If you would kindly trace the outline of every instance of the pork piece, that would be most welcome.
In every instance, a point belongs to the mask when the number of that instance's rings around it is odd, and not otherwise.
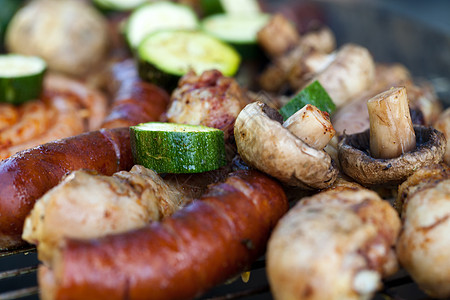
[[[39,259],[46,263],[50,262],[57,247],[61,246],[63,238],[78,238],[82,239],[98,237],[114,233],[118,233],[141,227],[152,221],[160,220],[176,211],[190,200],[174,187],[168,185],[154,172],[141,166],[134,166],[129,172],[123,171],[116,173],[112,176],[106,176],[88,171],[80,170],[72,172],[62,180],[60,184],[50,190],[39,199],[25,221],[22,238],[28,242],[37,245]]]
[[[233,127],[236,117],[248,101],[246,95],[240,87],[238,83],[232,78],[223,76],[219,71],[216,70],[204,71],[201,75],[196,75],[193,71],[189,72],[180,79],[177,88],[173,91],[167,113],[167,119],[169,122],[195,125],[202,125],[217,128],[223,130],[227,140],[233,133]]]
[[[267,255],[267,271],[272,293],[275,299],[369,299],[381,286],[381,278],[393,274],[397,269],[397,262],[393,248],[400,229],[400,220],[395,210],[375,193],[352,183],[339,179],[335,186],[313,196],[300,200],[279,222],[269,240]]]
[[[433,124],[435,128],[443,133],[445,137],[447,142],[446,147],[446,151],[444,157],[444,162],[448,165],[450,166],[450,108],[447,108],[439,117],[437,121]]]
[[[450,238],[449,234],[450,226],[450,168],[445,165],[433,165],[426,168],[420,169],[407,179],[399,188],[399,197],[397,204],[401,204],[401,215],[403,226],[397,245],[397,255],[401,264],[408,272],[421,289],[430,296],[434,298],[450,298]]]
[[[54,140],[72,136],[88,131],[98,129],[101,121],[105,117],[107,109],[107,100],[102,94],[78,81],[60,75],[48,74],[45,79],[42,98],[28,102],[16,107],[5,104],[0,104],[0,123],[6,124],[0,130],[0,159],[4,159],[22,150],[28,149]]]
[[[212,185],[202,197],[160,222],[154,222],[140,229],[89,241],[69,239],[57,256],[52,267],[41,266],[39,272],[39,281],[42,299],[193,299],[214,286],[244,271],[264,252],[269,234],[279,219],[288,210],[288,203],[282,187],[275,181],[256,171],[239,171],[233,173],[223,182]]]

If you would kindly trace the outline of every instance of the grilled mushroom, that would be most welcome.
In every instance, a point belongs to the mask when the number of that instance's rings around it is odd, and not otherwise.
[[[338,155],[340,164],[344,172],[355,180],[364,185],[390,184],[394,185],[403,181],[416,170],[421,167],[442,161],[446,146],[446,141],[443,134],[431,127],[417,126],[412,126],[407,103],[407,96],[404,88],[395,88],[382,93],[372,98],[368,102],[370,121],[370,129],[356,134],[345,136],[338,146]]]
[[[248,105],[241,111],[236,120],[234,130],[236,144],[238,152],[242,158],[247,164],[264,172],[272,176],[289,185],[310,189],[319,189],[327,187],[335,181],[338,172],[331,158],[325,151],[312,148],[291,132],[281,124],[281,119],[277,111],[260,102],[255,102]]]
[[[444,158],[444,162],[448,165],[450,166],[450,108],[447,108],[439,117],[437,121],[434,123],[434,127],[445,135],[447,142],[447,146]]]
[[[400,185],[397,203],[402,205],[402,230],[398,240],[396,248],[399,261],[422,290],[433,298],[450,298],[450,253],[449,249],[450,243],[450,237],[448,233],[450,229],[450,168],[445,165],[433,165],[417,171]]]

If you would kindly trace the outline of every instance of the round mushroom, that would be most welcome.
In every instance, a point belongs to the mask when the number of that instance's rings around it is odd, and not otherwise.
[[[278,112],[261,102],[255,102],[248,105],[241,111],[236,120],[234,130],[235,139],[238,152],[243,160],[249,165],[266,173],[278,179],[287,185],[296,186],[308,189],[321,189],[330,186],[336,179],[338,171],[329,155],[324,151],[315,149],[309,146],[293,134],[281,124],[281,117]]]
[[[409,114],[406,92],[404,88],[393,88],[374,97],[368,101],[370,128],[363,132],[344,137],[338,146],[338,155],[341,168],[349,177],[364,185],[374,185],[383,184],[394,185],[402,182],[416,170],[422,167],[442,161],[445,152],[446,144],[445,136],[434,128],[421,126],[413,126]]]

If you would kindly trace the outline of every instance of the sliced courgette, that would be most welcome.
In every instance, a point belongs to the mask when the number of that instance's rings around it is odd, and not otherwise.
[[[5,102],[15,104],[20,104],[26,101],[38,98],[41,94],[44,76],[47,66],[44,60],[38,57],[32,56],[27,56],[15,54],[7,54],[3,55],[0,55],[0,102]]]
[[[221,40],[230,44],[245,58],[250,58],[254,56],[259,56],[259,48],[257,40],[257,32],[269,22],[270,18],[270,14],[260,14],[250,14],[245,16],[237,14],[218,14],[207,17],[202,20],[201,26],[204,31],[209,34],[216,37]]]
[[[130,127],[132,153],[136,164],[142,165],[159,173],[198,173],[217,169],[226,164],[225,152],[224,135],[223,131],[213,128],[197,125],[190,125],[170,123],[149,122]]]
[[[103,10],[110,11],[130,11],[147,2],[149,1],[147,0],[93,0],[93,3],[98,7]]]
[[[4,48],[4,42],[6,29],[9,23],[13,16],[21,7],[24,1],[22,0],[0,0],[0,50],[2,53],[5,49]]]
[[[258,14],[262,12],[261,7],[258,0],[201,0],[201,6],[202,10],[205,15],[209,15],[222,13],[233,14],[240,14],[244,15],[253,14]]]
[[[156,31],[164,29],[197,29],[199,26],[199,21],[196,14],[192,8],[186,5],[165,1],[160,1],[141,6],[132,13],[127,21],[126,28],[126,37],[129,44],[132,49],[136,49],[144,38],[148,35]]]
[[[170,90],[175,87],[180,77],[192,70],[199,74],[207,70],[216,69],[226,76],[233,76],[237,71],[241,61],[240,56],[234,48],[227,44],[203,32],[197,31],[175,30],[165,30],[156,32],[146,37],[140,45],[138,49],[139,65],[139,74],[143,79],[156,84]]]
[[[282,115],[284,120],[286,120],[292,115],[307,104],[310,104],[315,106],[322,111],[332,114],[335,111],[336,107],[334,103],[327,92],[318,81],[314,81],[303,89],[296,95],[286,104],[279,110],[280,114]]]

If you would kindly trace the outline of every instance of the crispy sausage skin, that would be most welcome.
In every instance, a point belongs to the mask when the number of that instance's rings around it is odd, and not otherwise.
[[[118,129],[103,129],[51,142],[19,153],[0,162],[0,248],[4,249],[16,247],[24,243],[21,238],[23,224],[27,215],[33,207],[36,200],[51,188],[55,186],[66,173],[79,169],[90,169],[106,175],[111,175],[117,171],[131,169],[133,162],[130,146],[128,127]]]
[[[243,271],[256,259],[263,254],[270,232],[288,208],[288,203],[284,192],[278,183],[259,172],[242,170],[231,174],[225,182],[213,185],[202,197],[163,221],[153,223],[142,229],[126,233],[89,241],[69,240],[54,261],[51,269],[46,266],[41,266],[39,272],[42,299],[189,299],[199,295],[208,289]]]
[[[113,100],[111,111],[102,124],[102,128],[109,128],[126,127],[135,125],[146,122],[159,120],[160,116],[166,111],[170,98],[169,94],[164,90],[153,84],[144,81],[139,78],[134,61],[130,59],[112,65],[111,76]]]

